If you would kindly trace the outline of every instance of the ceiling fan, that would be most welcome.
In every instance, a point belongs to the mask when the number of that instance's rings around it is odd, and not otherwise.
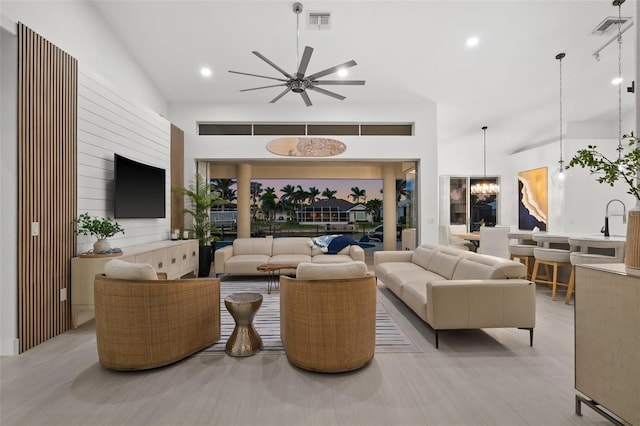
[[[275,103],[285,95],[290,92],[299,93],[307,106],[313,105],[306,90],[311,90],[343,101],[346,97],[318,86],[325,85],[365,85],[365,80],[317,80],[320,78],[334,73],[340,70],[352,67],[358,64],[353,60],[349,61],[309,75],[305,75],[313,52],[313,47],[306,46],[303,53],[301,60],[297,61],[298,68],[295,73],[290,74],[260,53],[256,51],[251,52],[257,56],[268,64],[282,74],[285,78],[274,77],[229,70],[230,73],[238,74],[280,81],[281,83],[271,85],[239,90],[244,92],[282,86],[286,88],[269,103]],[[302,11],[302,3],[295,3],[292,8],[297,17],[297,40],[299,37],[299,16]]]

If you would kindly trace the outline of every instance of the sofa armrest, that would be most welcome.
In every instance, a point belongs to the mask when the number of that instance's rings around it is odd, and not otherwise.
[[[427,282],[427,322],[435,329],[462,329],[504,327],[535,328],[536,295],[534,282],[521,279],[487,279],[485,280],[446,280]]]
[[[414,251],[406,251],[378,251],[374,252],[374,266],[382,263],[389,262],[411,262]]]
[[[214,260],[215,274],[221,274],[225,273],[225,264],[226,260],[227,260],[233,256],[233,245],[229,245],[219,249],[215,251]]]
[[[358,261],[365,262],[365,254],[363,248],[358,245],[350,245],[349,255],[354,261]]]

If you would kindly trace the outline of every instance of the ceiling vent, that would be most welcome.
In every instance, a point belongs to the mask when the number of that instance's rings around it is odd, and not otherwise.
[[[331,30],[331,12],[326,12],[310,11],[308,14],[308,24],[307,26],[309,30]]]
[[[623,25],[632,19],[629,17],[622,17],[620,18],[611,16],[606,18],[600,23],[596,27],[592,32],[592,34],[597,35],[603,35],[608,34],[612,32],[617,31],[618,26],[618,22],[620,22],[620,25]]]

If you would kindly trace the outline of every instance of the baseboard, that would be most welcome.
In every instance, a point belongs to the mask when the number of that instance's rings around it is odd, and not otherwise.
[[[18,355],[19,341],[16,337],[12,339],[2,339],[0,342],[0,356],[13,356]]]

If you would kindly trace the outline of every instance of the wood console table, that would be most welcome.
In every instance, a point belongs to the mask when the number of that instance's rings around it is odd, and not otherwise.
[[[581,403],[586,404],[616,424],[624,424],[608,414],[612,413],[629,424],[640,425],[640,270],[625,269],[624,264],[576,265],[575,294],[575,388],[589,399],[576,395],[576,414],[581,415]],[[599,407],[604,407],[608,412],[604,411]]]
[[[197,277],[199,251],[198,240],[186,240],[170,241],[164,241],[123,248],[123,255],[118,257],[109,256],[99,257],[73,257],[71,263],[71,284],[70,291],[71,313],[71,324],[73,329],[85,322],[94,318],[94,292],[93,288],[95,275],[104,272],[104,266],[109,260],[116,259],[131,262],[151,264],[156,272],[166,272],[168,279],[176,279],[193,272]]]

